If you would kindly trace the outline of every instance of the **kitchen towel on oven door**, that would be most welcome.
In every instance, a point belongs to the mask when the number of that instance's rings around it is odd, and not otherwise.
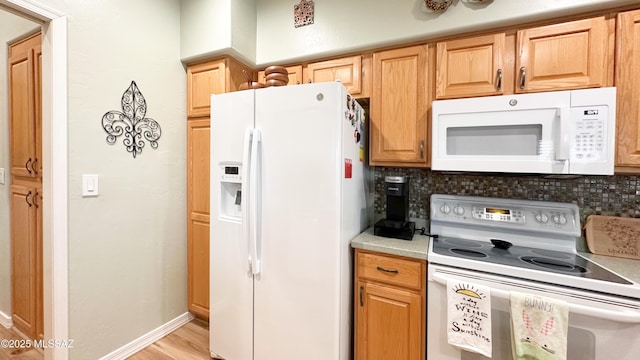
[[[512,334],[512,346],[514,359],[519,360],[529,359],[548,360],[566,360],[567,346],[568,316],[568,304],[564,301],[515,292],[511,292],[510,297]]]
[[[464,281],[447,280],[447,287],[448,319],[447,323],[448,343],[464,350],[478,353],[490,358],[492,357],[491,320],[491,309],[490,288],[469,283]]]

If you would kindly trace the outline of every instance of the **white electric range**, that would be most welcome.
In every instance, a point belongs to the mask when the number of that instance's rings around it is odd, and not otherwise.
[[[447,343],[446,318],[446,280],[461,280],[490,287],[492,301],[493,327],[493,359],[511,359],[509,296],[511,291],[525,292],[565,300],[570,305],[570,321],[568,347],[568,360],[635,359],[640,352],[640,285],[578,254],[576,250],[576,241],[581,233],[579,210],[575,204],[538,201],[443,195],[431,195],[430,233],[438,236],[430,242],[428,253],[428,317],[427,352],[428,358],[447,360],[468,359],[485,359],[481,355],[459,350]]]

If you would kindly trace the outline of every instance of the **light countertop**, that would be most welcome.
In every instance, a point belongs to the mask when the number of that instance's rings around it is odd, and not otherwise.
[[[351,246],[355,248],[389,254],[424,260],[427,260],[427,254],[429,237],[424,235],[420,235],[417,230],[412,240],[405,240],[375,236],[373,232],[372,226],[351,241]]]
[[[640,285],[640,260],[614,257],[594,254],[586,252],[579,252],[579,254],[590,260],[591,260],[604,267],[609,269],[626,278]]]

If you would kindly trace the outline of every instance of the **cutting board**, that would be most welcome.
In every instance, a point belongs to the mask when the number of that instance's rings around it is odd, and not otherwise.
[[[627,218],[611,216],[592,215],[587,218],[585,227],[586,229],[586,239],[589,250],[595,254],[634,259],[640,259],[640,219],[632,218]]]

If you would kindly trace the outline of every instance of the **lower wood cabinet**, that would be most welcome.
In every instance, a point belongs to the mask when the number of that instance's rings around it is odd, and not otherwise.
[[[210,207],[209,187],[210,183],[210,121],[207,117],[187,121],[187,224],[188,304],[188,310],[200,318],[209,319],[209,275]]]
[[[15,182],[11,187],[11,282],[12,290],[11,294],[12,314],[12,320],[15,327],[31,339],[43,339],[43,300],[42,235],[42,191],[40,182]]]
[[[355,360],[362,360],[421,360],[425,358],[426,310],[426,261],[372,252],[356,249],[355,282]]]

